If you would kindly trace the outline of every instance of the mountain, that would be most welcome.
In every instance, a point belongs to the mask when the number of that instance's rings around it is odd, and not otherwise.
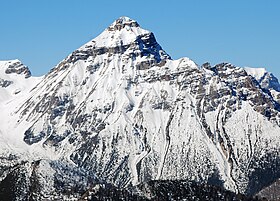
[[[279,161],[280,107],[278,90],[280,86],[276,78],[266,72],[255,73],[252,69],[237,67],[227,62],[212,66],[207,62],[200,67],[187,57],[173,61],[157,42],[153,33],[141,28],[137,22],[126,17],[121,17],[94,39],[73,52],[42,78],[32,78],[29,69],[18,61],[0,62],[1,93],[8,94],[1,100],[0,131],[0,177],[1,195],[17,200],[25,200],[56,199],[60,200],[77,199],[95,184],[109,184],[121,189],[143,184],[152,180],[184,180],[218,186],[237,193],[253,195],[280,177]],[[17,94],[18,87],[22,87]]]

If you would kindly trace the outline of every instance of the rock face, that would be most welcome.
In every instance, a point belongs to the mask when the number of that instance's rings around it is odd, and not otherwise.
[[[20,61],[15,61],[17,62],[11,62],[5,71],[6,74],[16,74],[23,75],[26,77],[24,78],[29,78],[31,75],[31,73],[27,66],[23,65]]]
[[[34,188],[30,188],[31,182],[24,182],[26,192],[35,199],[46,198],[54,198],[61,199],[79,196],[92,185],[101,181],[122,188],[153,180],[188,180],[216,185],[238,193],[253,195],[271,182],[280,177],[279,161],[280,108],[277,94],[279,87],[278,80],[267,78],[270,84],[251,75],[248,70],[226,63],[212,66],[208,63],[200,67],[188,58],[173,60],[160,46],[152,33],[141,28],[137,22],[126,17],[121,17],[96,38],[75,51],[56,66],[44,77],[33,81],[28,86],[24,96],[6,99],[3,103],[0,130],[2,163],[0,181],[5,182],[5,178],[19,171],[16,167],[23,169],[24,181],[31,181],[33,173],[40,176],[34,177],[40,189],[34,193]],[[17,67],[13,72],[24,74],[26,79],[27,71]],[[72,176],[66,174],[74,174],[76,179],[71,181]],[[46,170],[41,174],[38,167]],[[5,84],[8,91],[9,84]]]

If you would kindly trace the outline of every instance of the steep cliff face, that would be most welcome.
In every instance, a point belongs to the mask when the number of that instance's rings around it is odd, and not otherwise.
[[[0,129],[3,145],[1,153],[5,166],[0,169],[3,173],[1,177],[2,182],[13,171],[13,167],[23,161],[31,167],[34,162],[39,161],[36,167],[47,166],[49,170],[38,179],[41,192],[57,192],[52,195],[62,195],[60,188],[68,187],[75,190],[73,196],[88,188],[93,184],[100,181],[110,183],[121,188],[153,180],[189,180],[217,185],[233,191],[252,195],[280,176],[279,163],[280,106],[276,94],[280,84],[275,79],[271,85],[255,77],[246,69],[240,68],[228,63],[224,63],[213,66],[207,63],[200,67],[188,58],[173,60],[160,46],[152,33],[141,28],[137,22],[126,17],[121,17],[96,38],[75,51],[61,62],[42,78],[29,77],[30,73],[17,69],[13,72],[24,73],[24,80],[33,79],[32,84],[28,84],[24,96],[13,97],[6,101],[1,118],[2,125]],[[61,170],[74,171],[81,185],[73,184],[70,178],[63,178]],[[53,181],[47,186],[43,185],[46,180]],[[7,154],[15,159],[7,159]],[[37,196],[43,196],[48,194],[41,193]],[[65,191],[65,195],[72,191]]]

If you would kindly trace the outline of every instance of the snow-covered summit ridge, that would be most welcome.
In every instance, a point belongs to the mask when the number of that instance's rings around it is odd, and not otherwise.
[[[116,20],[106,29],[98,36],[93,40],[95,44],[96,47],[113,47],[125,45],[129,44],[135,41],[137,37],[143,35],[152,33],[148,31],[141,28],[137,22],[127,17],[121,17]]]
[[[157,42],[155,37],[153,33],[149,31],[142,29],[137,22],[129,18],[125,17],[121,17],[115,21],[97,37],[90,41],[73,52],[64,60],[57,65],[50,73],[59,71],[68,68],[70,64],[74,64],[77,62],[83,61],[87,63],[87,65],[92,65],[97,62],[95,66],[103,66],[98,64],[111,60],[112,61],[114,57],[122,57],[122,60],[131,60],[132,64],[129,66],[137,66],[138,69],[149,68],[155,65],[163,65],[166,61],[172,59],[162,48]],[[108,56],[110,59],[108,60]]]
[[[108,28],[111,32],[112,31],[119,30],[125,27],[125,26],[132,27],[140,27],[140,25],[134,20],[128,17],[124,16],[123,16],[121,17],[120,17],[111,24]]]

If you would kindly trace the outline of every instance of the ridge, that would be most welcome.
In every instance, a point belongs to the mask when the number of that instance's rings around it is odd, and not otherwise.
[[[0,61],[0,71],[2,71],[2,75],[0,76],[3,76],[3,74],[13,74],[24,75],[26,79],[27,78],[31,77],[31,73],[28,67],[21,62],[20,60],[16,59],[14,60]]]
[[[99,35],[90,42],[93,43],[95,47],[115,47],[120,46],[127,45],[133,42],[140,36],[151,34],[151,32],[140,27],[140,26],[136,21],[131,19],[127,17],[121,17],[116,20],[107,28]]]

